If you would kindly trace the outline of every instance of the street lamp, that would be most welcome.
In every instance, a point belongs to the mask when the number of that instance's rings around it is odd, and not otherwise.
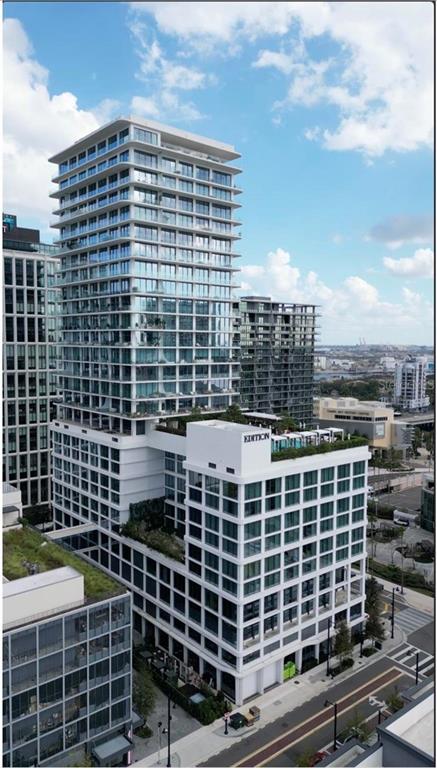
[[[330,630],[332,622],[332,618],[328,618],[328,624],[327,629],[328,627],[327,642],[327,669],[326,673],[329,677],[330,671],[330,663],[329,665],[330,657]]]
[[[365,637],[365,636],[362,630],[360,633],[359,641],[360,639],[360,658],[364,657],[363,656],[363,645]]]
[[[162,729],[162,733],[167,733],[168,752],[167,761],[167,768],[171,768],[171,718],[172,720],[171,711],[171,696],[170,687],[167,690],[167,714],[168,722],[167,729]],[[167,667],[163,670],[163,679],[166,680],[168,685],[170,686],[169,679],[171,671],[171,668]],[[173,702],[173,709],[176,709],[176,704]]]
[[[334,736],[333,751],[336,751],[337,747],[337,702],[331,702],[330,700],[326,700],[324,704],[325,707],[332,706],[334,707]]]
[[[393,587],[392,591],[392,595],[391,616],[391,637],[393,640],[394,636],[394,628],[395,606],[395,592],[400,592],[400,591],[399,587]]]
[[[415,654],[416,658],[415,671],[415,683],[417,686],[419,679],[419,652],[418,650]],[[409,656],[413,655],[413,651],[408,649],[407,654]]]

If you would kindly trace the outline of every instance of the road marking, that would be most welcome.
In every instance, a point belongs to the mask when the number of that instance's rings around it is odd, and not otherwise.
[[[406,673],[395,667],[391,667],[365,683],[358,688],[346,694],[341,698],[337,700],[337,705],[352,696],[356,696],[360,691],[384,677],[391,672],[396,672],[397,674],[389,680],[385,680],[382,684],[373,690],[374,693],[393,682]],[[237,768],[244,765],[249,759],[258,754],[263,752],[269,747],[289,735],[320,715],[325,710],[320,711],[308,717],[298,725],[294,726],[288,731],[275,738],[270,742],[261,747],[259,747],[251,753],[247,755],[232,767]],[[268,755],[270,760],[283,752],[295,743],[309,735],[310,734],[307,733],[291,742],[272,755]],[[312,732],[317,730],[328,722],[332,721],[334,716],[331,715],[322,723],[314,728]],[[341,714],[356,706],[357,700],[355,699],[353,703],[341,711]],[[367,695],[358,700],[363,701]],[[329,688],[327,694],[329,696]],[[253,764],[254,766],[259,764]]]

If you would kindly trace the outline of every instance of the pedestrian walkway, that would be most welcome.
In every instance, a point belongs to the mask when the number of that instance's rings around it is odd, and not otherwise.
[[[174,768],[196,765],[202,765],[210,758],[227,748],[231,740],[237,742],[248,737],[259,729],[296,709],[320,694],[327,695],[330,689],[357,673],[363,668],[370,667],[395,648],[399,648],[404,639],[404,632],[395,626],[395,636],[392,640],[389,634],[384,644],[384,651],[369,657],[360,657],[360,648],[359,644],[354,647],[353,656],[355,660],[354,668],[346,671],[334,679],[326,676],[326,662],[301,675],[266,692],[252,701],[261,709],[261,720],[250,728],[244,728],[237,731],[228,730],[228,735],[224,734],[224,723],[220,720],[199,729],[173,743],[171,750],[172,754],[171,761]],[[134,761],[135,767],[158,766],[159,757],[163,766],[166,761],[164,754],[155,753]],[[250,703],[235,709],[243,712],[249,709]]]
[[[430,676],[433,674],[434,666],[434,657],[430,654],[414,646],[404,642],[400,647],[395,649],[387,654],[394,661],[406,668],[411,672],[415,673],[417,660],[417,654],[419,654],[419,663],[418,667],[419,675]]]
[[[410,607],[395,613],[395,624],[408,634],[409,634],[419,629],[427,624],[432,620],[429,614],[423,612],[415,608]]]

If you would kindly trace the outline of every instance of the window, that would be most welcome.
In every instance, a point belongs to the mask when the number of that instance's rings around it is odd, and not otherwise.
[[[334,479],[334,467],[329,467],[331,468],[325,468],[321,470],[321,482],[324,483],[330,481]]]
[[[254,483],[250,483],[245,486],[245,499],[247,500],[256,498],[261,497],[262,493],[262,482],[256,482]]]
[[[312,471],[306,472],[304,474],[304,485],[305,487],[317,484],[317,477],[318,473],[316,469]]]
[[[360,461],[358,462],[354,462],[353,465],[353,474],[354,476],[364,474],[365,470],[365,463],[364,461]]]
[[[281,491],[282,478],[275,478],[274,479],[270,479],[266,481],[266,495],[269,495],[282,492]]]
[[[292,476],[287,476],[285,479],[285,490],[292,490],[296,489],[300,487],[300,475],[290,475]]]
[[[350,477],[350,464],[339,465],[338,468],[337,473],[338,479],[342,479],[345,478]]]

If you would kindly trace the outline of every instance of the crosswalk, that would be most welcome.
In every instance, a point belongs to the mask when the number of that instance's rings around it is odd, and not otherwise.
[[[434,664],[434,657],[430,654],[407,643],[403,643],[402,645],[394,649],[386,655],[392,660],[406,668],[415,675],[417,654],[419,654],[419,661],[418,670],[420,676],[429,676],[433,674]]]
[[[408,634],[410,634],[424,626],[433,620],[432,616],[414,608],[410,607],[395,613],[395,625],[402,629]]]

